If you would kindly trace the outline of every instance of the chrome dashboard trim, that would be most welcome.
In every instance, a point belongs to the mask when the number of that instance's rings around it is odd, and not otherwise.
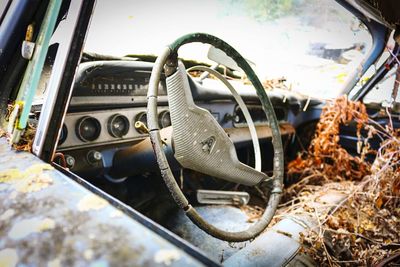
[[[72,106],[90,105],[105,104],[122,104],[143,103],[147,103],[147,97],[145,96],[111,96],[107,97],[103,96],[73,96],[70,102],[71,107]],[[162,102],[167,102],[168,98],[167,96],[159,96],[159,101]]]

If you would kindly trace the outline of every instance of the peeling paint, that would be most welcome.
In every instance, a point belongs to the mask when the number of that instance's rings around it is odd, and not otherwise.
[[[30,218],[32,219],[27,219],[17,222],[19,223],[14,224],[10,231],[8,235],[11,239],[17,240],[22,239],[33,233],[37,233],[52,229],[55,227],[55,221],[49,218],[42,219],[38,218]]]
[[[39,164],[34,164],[29,167],[25,172],[28,173],[34,174],[38,174],[45,170],[52,170],[55,168],[50,165],[51,164],[43,163],[37,163]]]
[[[15,189],[20,192],[27,193],[39,191],[47,187],[53,183],[52,178],[47,174],[42,172],[45,170],[51,170],[54,168],[50,165],[45,163],[39,163],[31,166],[24,171],[20,171],[19,169],[13,168],[8,169],[0,172],[0,183],[14,184]]]
[[[47,174],[42,174],[40,175],[36,175],[27,179],[25,179],[19,182],[15,185],[15,189],[20,192],[27,193],[39,191],[53,184],[53,179]]]
[[[5,221],[10,219],[15,213],[16,212],[12,209],[8,209],[1,215],[0,216],[0,221]]]
[[[54,229],[55,225],[55,221],[54,220],[49,218],[45,218],[40,224],[39,226],[39,230],[40,232],[52,229]]]
[[[23,178],[22,174],[19,169],[11,168],[13,169],[10,169],[3,171],[0,172],[0,183],[9,183],[16,180],[16,179],[20,179]]]
[[[60,259],[57,258],[53,260],[48,262],[47,267],[60,267],[62,266],[61,263]]]
[[[93,259],[94,254],[93,250],[89,249],[88,249],[84,251],[84,255],[83,253],[85,259],[89,261]]]
[[[115,210],[110,213],[110,218],[115,218],[123,216],[123,212],[119,210]]]
[[[175,261],[179,260],[181,256],[180,255],[179,251],[178,251],[174,249],[164,249],[157,251],[154,257],[154,261],[157,263],[161,263],[168,266],[171,265],[172,262]]]
[[[15,249],[7,248],[0,251],[0,266],[3,267],[13,267],[17,265],[18,261],[18,257],[17,253]]]
[[[12,183],[32,175],[38,175],[42,174],[44,170],[53,170],[54,168],[50,165],[46,163],[38,163],[40,164],[35,164],[31,166],[24,171],[20,171],[20,170],[16,168],[12,168],[4,170],[5,171],[0,171],[0,183]]]
[[[81,199],[78,204],[78,210],[81,211],[97,210],[101,209],[105,207],[109,204],[106,200],[96,195],[87,195]]]

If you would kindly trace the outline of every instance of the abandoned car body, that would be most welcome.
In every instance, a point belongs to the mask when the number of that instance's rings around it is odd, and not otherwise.
[[[322,254],[305,235],[311,229],[318,233],[324,223],[342,225],[328,216],[340,211],[356,191],[347,192],[344,187],[371,184],[364,177],[375,177],[385,166],[379,161],[390,152],[389,163],[398,157],[399,128],[400,98],[397,93],[399,81],[400,6],[393,1],[337,0],[333,3],[359,20],[354,35],[368,33],[368,41],[336,46],[328,43],[312,42],[309,55],[334,65],[325,65],[326,69],[348,64],[346,75],[335,101],[319,99],[293,91],[285,86],[285,78],[260,81],[254,70],[256,64],[244,58],[231,44],[212,34],[191,31],[174,40],[155,56],[137,54],[123,57],[84,52],[101,38],[89,32],[102,17],[96,18],[96,10],[109,7],[106,1],[70,1],[28,1],[6,0],[0,7],[0,266],[314,266],[322,263],[366,265],[399,260],[398,231],[399,222],[395,214],[399,213],[400,181],[397,177],[398,163],[390,166],[394,179],[390,197],[374,196],[375,209],[388,212],[388,238],[370,241],[363,227],[356,235],[377,246],[373,259],[356,258],[353,250],[336,246],[334,241],[318,243],[326,254]],[[181,47],[194,43],[207,44],[209,64],[183,58]],[[328,183],[312,190],[308,200],[294,200],[293,196],[302,193],[298,188],[314,178],[324,177]],[[353,54],[362,55],[351,65]],[[324,159],[327,153],[333,153],[329,160]],[[375,127],[366,126],[373,119]],[[307,153],[299,154],[308,145]]]

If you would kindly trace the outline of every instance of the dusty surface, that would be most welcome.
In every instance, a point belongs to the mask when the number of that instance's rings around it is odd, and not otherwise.
[[[0,266],[14,266],[18,265],[41,266],[148,266],[202,266],[199,262],[180,249],[176,247],[114,207],[107,201],[91,193],[75,182],[64,176],[49,165],[42,162],[29,153],[10,151],[4,138],[0,138],[0,204]]]

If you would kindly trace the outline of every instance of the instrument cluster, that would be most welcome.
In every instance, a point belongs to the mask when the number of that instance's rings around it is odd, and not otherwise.
[[[104,110],[91,113],[86,111],[85,112],[67,113],[59,140],[59,149],[64,149],[80,147],[88,147],[101,144],[107,144],[123,142],[145,137],[147,133],[146,131],[147,125],[147,116],[142,106],[135,108],[129,108],[114,110]],[[159,122],[160,128],[169,127],[171,123],[169,112],[167,107],[159,107]],[[141,127],[137,127],[137,122],[140,122]]]

